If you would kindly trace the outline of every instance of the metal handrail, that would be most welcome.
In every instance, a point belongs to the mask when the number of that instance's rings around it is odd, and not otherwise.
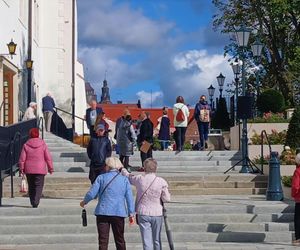
[[[13,159],[14,156],[15,158],[15,154],[13,154],[15,150],[15,144],[18,139],[19,141],[19,153],[21,149],[21,134],[20,132],[16,132],[13,139],[11,140],[10,145],[10,158],[12,162],[14,162]],[[11,198],[14,198],[14,194],[13,179],[13,164],[10,164],[10,168],[11,184]]]
[[[2,110],[2,109],[4,106],[4,100],[3,100],[0,106],[0,115]],[[3,113],[3,121],[5,121],[5,116],[4,115],[6,114]],[[0,117],[0,126],[1,124],[1,115]]]
[[[263,150],[264,146],[263,148],[264,144],[264,134],[267,141],[269,148],[269,155],[271,155],[272,150],[270,142],[268,138],[268,136],[266,130],[262,130],[261,135],[261,158],[260,156],[261,164],[261,170],[263,174],[264,155],[264,148]]]
[[[74,115],[74,118],[80,119],[82,122],[82,147],[84,147],[84,123],[86,119],[78,116],[76,115]],[[60,108],[56,107],[54,107],[56,110],[57,113],[57,109],[58,110],[66,114],[73,116],[73,114]],[[56,131],[57,129],[57,122],[56,124]],[[72,121],[73,124],[76,121]],[[74,131],[73,132],[74,134]]]
[[[40,129],[40,123],[42,126],[41,130],[42,132],[42,139],[44,139],[44,118],[42,117],[40,117],[37,125],[38,129]]]

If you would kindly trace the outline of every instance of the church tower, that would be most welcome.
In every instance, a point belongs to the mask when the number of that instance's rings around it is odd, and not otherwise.
[[[103,82],[102,92],[101,99],[100,103],[106,104],[110,104],[112,103],[110,99],[109,89],[108,84],[106,78]]]

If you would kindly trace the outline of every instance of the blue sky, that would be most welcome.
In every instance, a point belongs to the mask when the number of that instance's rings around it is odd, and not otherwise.
[[[189,104],[194,104],[201,94],[207,94],[207,87],[211,84],[216,85],[216,76],[221,72],[230,79],[232,78],[229,64],[223,56],[223,47],[228,42],[228,37],[212,30],[212,16],[215,10],[210,0],[134,0],[130,1],[122,0],[78,0],[79,57],[85,68],[85,76],[96,90],[99,97],[105,70],[108,71],[107,78],[111,92],[112,101],[122,100],[126,102],[134,103],[140,98],[143,106],[150,106],[151,94],[152,92],[152,105],[157,107],[165,105],[171,106],[178,95],[183,95]]]

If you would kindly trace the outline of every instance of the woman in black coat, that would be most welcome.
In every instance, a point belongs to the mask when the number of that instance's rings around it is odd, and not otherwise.
[[[163,116],[159,118],[160,127],[159,131],[159,135],[158,138],[161,144],[161,146],[162,150],[166,150],[168,148],[170,139],[170,120],[168,117],[168,112],[167,108],[163,108]]]

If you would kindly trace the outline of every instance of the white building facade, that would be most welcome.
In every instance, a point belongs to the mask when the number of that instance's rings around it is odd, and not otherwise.
[[[42,117],[41,106],[41,100],[47,93],[51,93],[56,103],[57,107],[66,111],[72,114],[72,86],[74,86],[75,116],[84,117],[86,107],[84,77],[82,67],[77,61],[77,19],[76,0],[0,0],[0,54],[6,54],[8,50],[6,44],[13,40],[17,45],[16,55],[12,57],[4,55],[0,56],[0,106],[0,126],[12,124],[18,121],[19,113],[25,111],[27,105],[28,75],[25,62],[30,54],[33,61],[31,89],[32,96],[31,100],[38,102],[38,115]],[[59,112],[67,127],[72,127],[72,122],[71,115],[65,113]],[[75,130],[78,134],[82,133],[82,126],[76,122]],[[81,78],[77,77],[79,74]]]

